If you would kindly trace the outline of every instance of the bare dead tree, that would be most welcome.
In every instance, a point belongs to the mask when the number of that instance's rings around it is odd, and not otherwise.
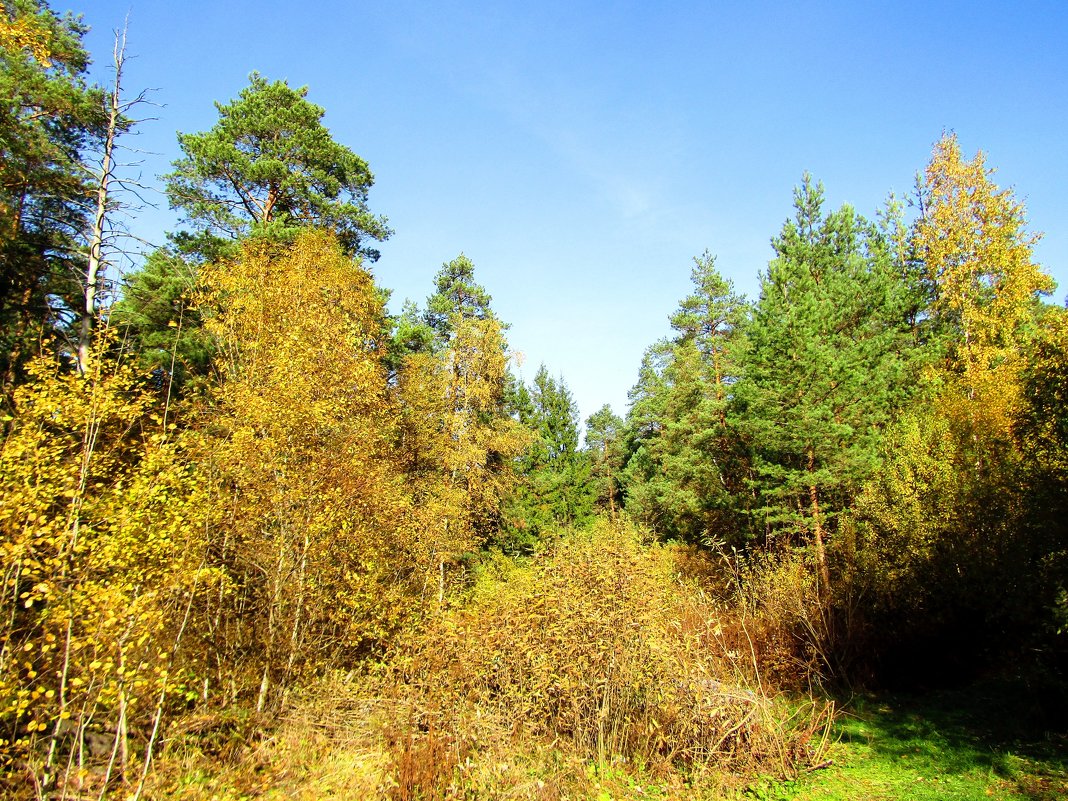
[[[114,80],[108,99],[106,131],[101,155],[100,168],[95,178],[95,206],[91,227],[88,233],[88,256],[84,286],[84,298],[77,345],[77,364],[79,372],[84,375],[88,371],[93,329],[99,312],[99,298],[103,273],[107,265],[105,250],[116,235],[116,227],[111,217],[119,206],[115,198],[116,188],[135,193],[140,200],[139,190],[145,188],[134,181],[120,178],[116,172],[124,165],[115,160],[119,137],[144,120],[133,120],[128,113],[135,107],[149,103],[147,90],[143,90],[131,99],[124,100],[122,92],[123,73],[125,66],[128,23],[127,18],[121,30],[116,30],[113,57]]]

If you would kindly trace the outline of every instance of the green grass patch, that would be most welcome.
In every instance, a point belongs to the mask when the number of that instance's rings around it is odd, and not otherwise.
[[[907,799],[911,801],[963,801],[973,799],[1022,799],[1053,801],[1068,798],[1068,717],[1063,689],[1053,684],[1012,680],[987,681],[965,689],[913,695],[862,696],[851,699],[837,725],[838,741],[828,754],[834,764],[808,775],[777,798],[805,801]],[[757,798],[777,796],[753,794]]]

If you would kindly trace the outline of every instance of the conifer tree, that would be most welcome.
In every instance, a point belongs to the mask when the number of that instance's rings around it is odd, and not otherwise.
[[[615,519],[621,503],[622,440],[624,421],[606,404],[586,420],[585,449],[591,464],[591,476],[594,482],[594,493],[596,505],[607,510],[611,519]]]
[[[839,513],[878,463],[879,435],[907,395],[909,384],[905,354],[906,321],[904,284],[892,271],[874,228],[847,207],[827,215],[823,211],[823,189],[807,176],[795,194],[795,216],[773,242],[776,256],[762,277],[760,297],[747,330],[744,375],[737,388],[736,420],[753,451],[763,523],[768,534],[802,535],[813,544],[824,584],[829,585],[825,543]]]
[[[578,408],[563,378],[553,378],[545,366],[541,364],[530,387],[518,395],[521,411],[519,421],[532,432],[532,441],[517,464],[520,481],[515,500],[510,510],[513,545],[528,546],[539,537],[557,527],[586,522],[592,515],[593,504],[592,489],[589,482],[590,464],[587,454],[579,450],[579,417]]]
[[[646,349],[639,370],[638,380],[628,393],[629,406],[626,417],[623,437],[624,467],[622,471],[626,511],[635,519],[666,533],[670,533],[669,518],[659,500],[666,490],[659,454],[660,442],[668,421],[666,405],[671,387],[671,379],[668,373],[674,353],[669,340],[660,340]]]
[[[664,534],[692,541],[733,540],[742,535],[734,509],[741,498],[747,467],[739,449],[737,435],[727,426],[727,411],[733,387],[739,375],[738,353],[748,306],[716,269],[714,257],[707,252],[695,260],[691,276],[695,290],[682,301],[670,320],[678,336],[660,346],[664,358],[658,374],[649,363],[643,371],[651,380],[647,387],[638,388],[631,421],[635,426],[646,415],[643,435],[637,429],[627,474],[628,512],[660,529]]]
[[[454,259],[442,265],[434,279],[435,293],[428,298],[424,319],[425,324],[432,330],[440,347],[448,344],[456,318],[484,320],[497,318],[491,308],[492,296],[475,279],[473,262],[462,253]]]
[[[160,389],[178,391],[191,379],[207,376],[213,353],[212,337],[203,327],[203,313],[197,299],[197,266],[169,249],[161,248],[150,253],[141,268],[129,277],[121,298],[109,311],[110,320],[127,336],[144,369],[153,374]]]
[[[237,99],[228,104],[216,103],[220,120],[209,132],[178,135],[183,157],[174,162],[174,171],[165,177],[170,205],[182,211],[195,232],[175,238],[179,247],[209,260],[226,250],[227,246],[256,230],[275,236],[290,237],[296,228],[313,226],[331,230],[348,254],[359,254],[373,261],[380,255],[371,243],[387,239],[391,232],[384,219],[371,213],[366,202],[374,179],[365,161],[346,147],[334,141],[322,120],[324,109],[306,100],[308,88],[292,89],[285,81],[270,82],[255,71]]]
[[[425,321],[415,302],[408,299],[403,303],[401,313],[389,319],[389,345],[388,362],[391,373],[395,375],[401,369],[404,360],[408,355],[431,352],[434,348],[435,340],[435,332]]]
[[[0,93],[5,100],[0,122],[0,375],[5,393],[9,392],[30,352],[30,344],[45,331],[70,323],[69,311],[78,306],[84,269],[78,241],[87,224],[86,205],[88,173],[82,160],[86,149],[101,139],[105,126],[103,93],[85,81],[89,58],[81,42],[87,27],[71,14],[60,19],[43,0],[12,0],[0,9]]]

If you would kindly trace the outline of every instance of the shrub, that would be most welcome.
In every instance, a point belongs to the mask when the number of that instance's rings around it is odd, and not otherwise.
[[[554,744],[601,765],[617,760],[649,766],[756,768],[789,776],[821,757],[831,710],[815,703],[792,715],[761,680],[759,659],[753,647],[737,648],[728,635],[747,626],[721,601],[679,573],[685,549],[646,543],[638,530],[601,521],[588,531],[567,536],[526,566],[515,565],[498,577],[481,579],[467,601],[431,622],[393,667],[393,692],[410,703],[402,716],[406,733],[391,728],[396,783],[398,798],[433,797],[454,782],[460,767],[475,760],[485,741]],[[409,769],[416,754],[423,767],[418,777]],[[440,771],[427,776],[427,762],[438,764]],[[413,777],[423,782],[419,796],[412,785]]]

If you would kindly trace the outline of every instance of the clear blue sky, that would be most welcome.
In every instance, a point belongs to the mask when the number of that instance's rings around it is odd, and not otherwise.
[[[132,144],[159,155],[145,157],[143,176],[151,182],[178,154],[175,132],[205,131],[218,119],[212,101],[235,98],[251,70],[309,88],[335,138],[366,159],[377,177],[370,204],[397,230],[374,269],[378,282],[393,289],[396,308],[406,296],[423,303],[440,264],[465,251],[510,329],[510,346],[526,355],[522,374],[529,380],[541,362],[565,378],[585,417],[607,402],[622,415],[644,348],[669,332],[667,317],[689,289],[690,260],[707,248],[718,256],[718,267],[752,298],[770,255],[769,241],[790,213],[791,191],[806,169],[825,184],[830,205],[848,202],[870,217],[891,190],[907,194],[943,129],[954,129],[968,155],[984,149],[1001,185],[1013,187],[1028,207],[1030,228],[1045,233],[1036,258],[1058,282],[1058,303],[1068,289],[1068,2],[1061,0],[1002,2],[662,2],[341,2],[81,0],[97,75],[105,79],[113,30],[130,12],[128,87],[153,87],[160,107]],[[156,242],[177,223],[164,202],[133,220],[134,231]]]

